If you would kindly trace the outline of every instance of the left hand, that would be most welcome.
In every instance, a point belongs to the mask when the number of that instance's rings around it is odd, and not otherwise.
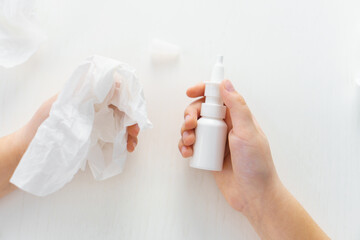
[[[40,125],[48,118],[50,110],[53,104],[57,98],[57,94],[52,97],[44,102],[34,115],[30,121],[26,125],[20,129],[14,134],[17,136],[17,140],[19,144],[19,155],[23,155],[36,133]],[[128,136],[127,143],[127,149],[129,152],[133,152],[138,142],[138,135],[140,130],[137,124],[127,127]]]
[[[0,138],[0,197],[4,196],[11,191],[15,189],[15,186],[10,183],[9,181],[22,157],[36,133],[40,125],[48,118],[51,107],[57,98],[57,94],[43,103],[37,111],[29,122],[24,126],[10,135]],[[128,136],[127,143],[127,149],[130,153],[134,151],[138,141],[137,137],[140,130],[137,124],[127,127]]]

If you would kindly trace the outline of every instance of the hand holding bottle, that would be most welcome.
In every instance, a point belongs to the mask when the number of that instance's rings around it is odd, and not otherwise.
[[[275,185],[279,180],[277,176],[266,137],[254,119],[249,109],[244,100],[234,89],[230,81],[225,79],[220,86],[220,91],[224,102],[227,107],[227,111],[225,121],[228,127],[228,143],[226,147],[223,168],[222,172],[214,172],[217,183],[220,189],[231,206],[237,210],[244,211],[248,204],[259,197]],[[182,137],[179,143],[179,149],[184,157],[189,157],[193,155],[193,145],[196,141],[195,130],[200,113],[201,103],[204,102],[204,98],[200,98],[188,106],[185,112],[185,121],[181,129]],[[194,98],[203,96],[204,92],[204,84],[200,84],[186,90],[188,96]]]
[[[220,86],[220,92],[227,109],[225,120],[228,127],[228,141],[226,145],[223,170],[213,173],[219,188],[230,205],[235,209],[242,212],[248,219],[260,236],[267,239],[327,239],[326,235],[316,224],[303,208],[282,184],[276,172],[267,138],[252,114],[243,97],[237,93],[229,80],[224,80]],[[202,97],[189,105],[185,111],[185,120],[181,129],[182,137],[179,142],[179,149],[183,157],[191,157],[193,153],[193,146],[196,140],[195,131],[200,113],[201,103],[205,102],[203,97],[205,85],[203,83],[187,89],[187,95],[192,98]]]

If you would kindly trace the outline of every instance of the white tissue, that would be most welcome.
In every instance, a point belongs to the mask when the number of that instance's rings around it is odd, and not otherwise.
[[[68,81],[50,111],[49,117],[42,123],[15,171],[10,181],[21,189],[39,196],[45,196],[58,190],[71,180],[80,168],[84,169],[87,161],[96,180],[102,180],[121,173],[127,154],[127,136],[126,127],[137,123],[141,130],[151,127],[151,123],[147,117],[146,108],[142,88],[135,74],[135,70],[128,65],[115,60],[98,56],[93,56],[88,59],[77,68]]]
[[[150,45],[150,52],[152,60],[157,63],[161,63],[172,62],[178,59],[180,54],[180,47],[174,44],[158,39],[153,39]]]
[[[34,12],[35,0],[0,0],[0,65],[7,68],[13,67],[26,61],[36,52],[40,44],[46,40],[46,36],[37,25],[34,18]]]

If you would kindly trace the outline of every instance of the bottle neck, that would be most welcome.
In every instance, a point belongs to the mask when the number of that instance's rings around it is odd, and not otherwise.
[[[205,101],[205,103],[209,104],[213,104],[222,106],[223,104],[221,97],[213,96],[206,96]]]
[[[224,119],[224,118],[213,116],[207,116],[206,114],[204,115],[201,114],[201,116],[202,118],[211,119],[223,121]]]
[[[202,103],[201,108],[201,113],[200,113],[202,117],[207,117],[217,119],[224,119],[226,114],[226,108],[222,103],[220,104],[216,104],[205,102],[206,103]]]

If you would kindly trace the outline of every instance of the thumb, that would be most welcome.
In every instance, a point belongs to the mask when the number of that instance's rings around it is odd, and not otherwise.
[[[228,109],[230,113],[234,133],[239,136],[241,132],[252,131],[255,127],[250,109],[248,107],[244,99],[234,88],[232,84],[229,80],[224,80],[220,86],[220,92],[224,103]]]

